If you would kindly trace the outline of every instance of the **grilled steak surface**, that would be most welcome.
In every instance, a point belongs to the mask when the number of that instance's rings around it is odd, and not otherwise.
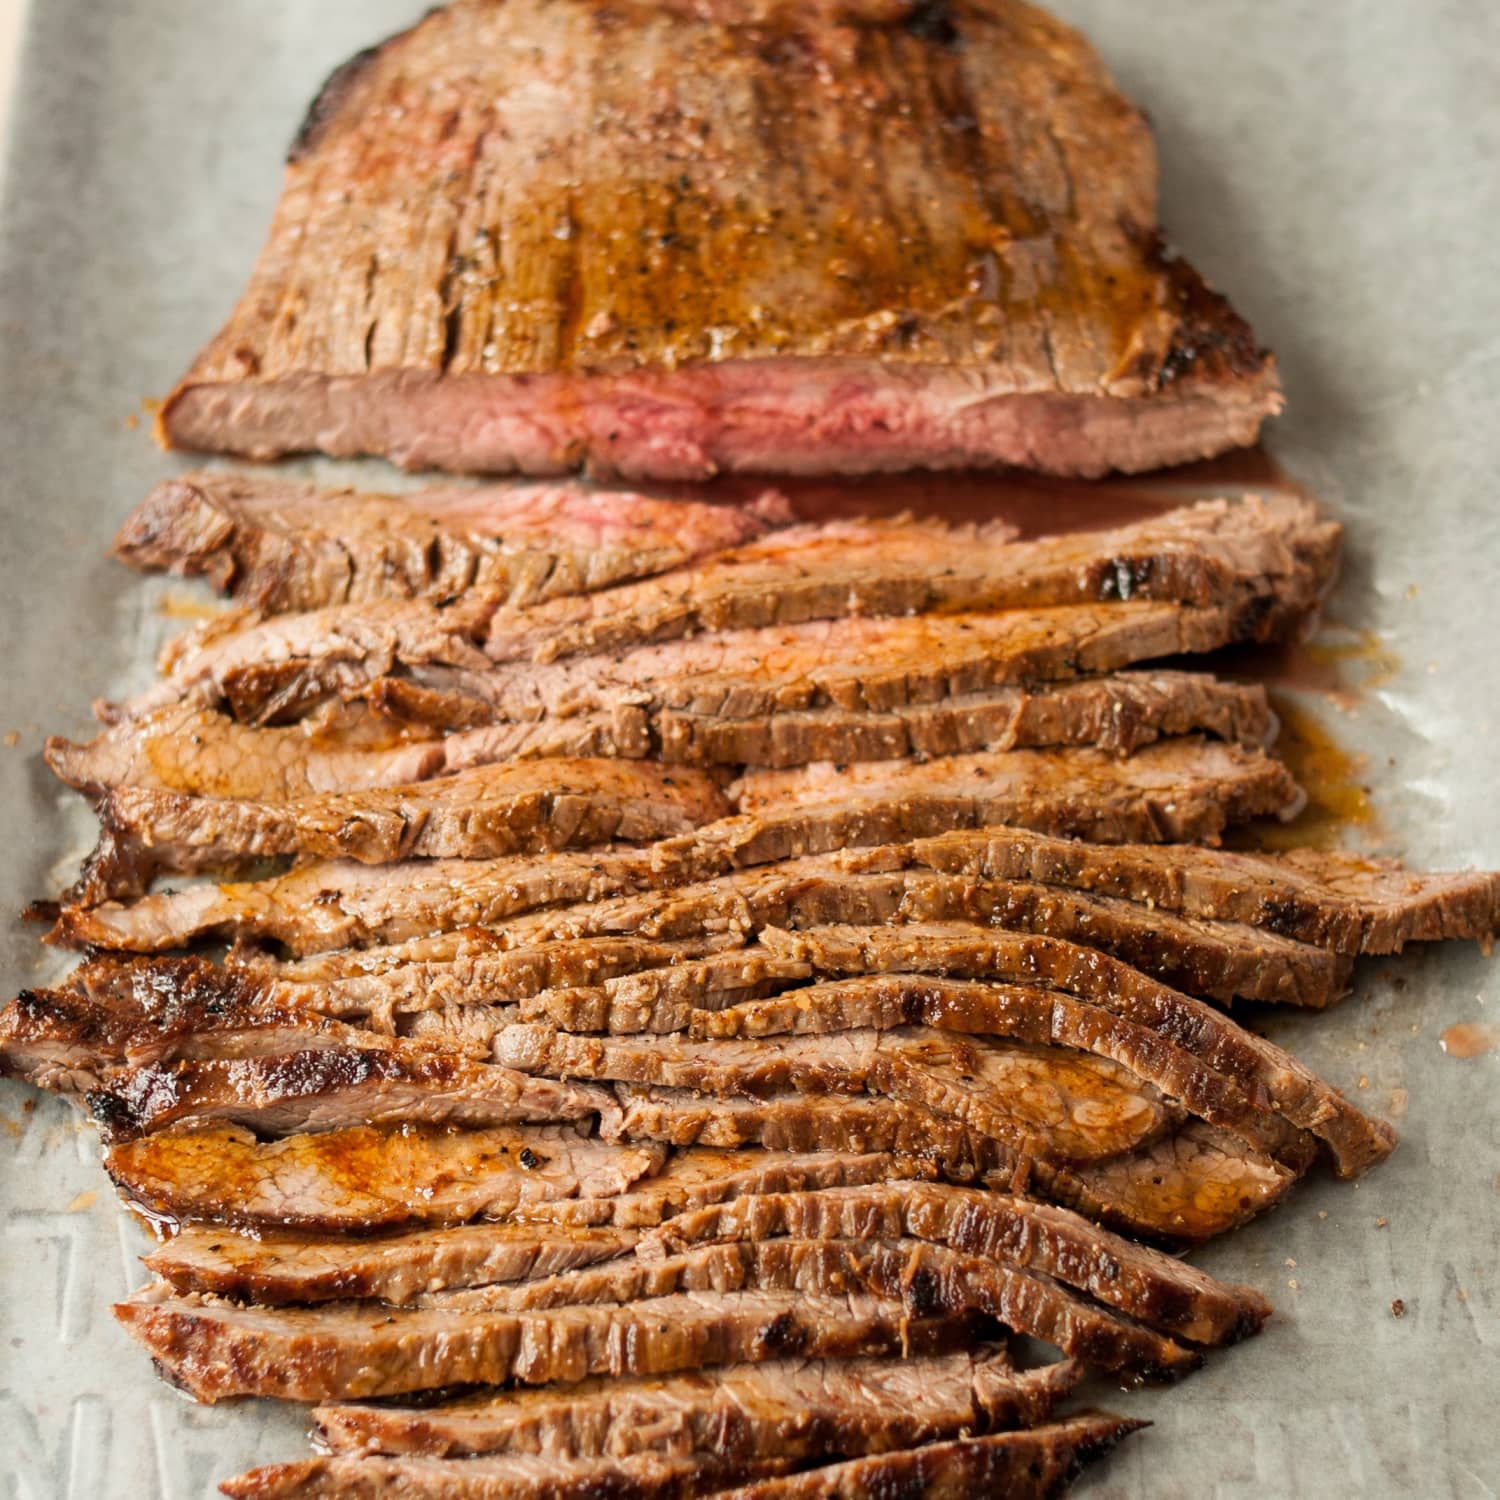
[[[724,470],[833,472],[1019,464],[1067,474],[1155,468],[1250,442],[1279,402],[1274,368],[1245,323],[1156,237],[1156,160],[1148,128],[1078,34],[1017,0],[957,0],[930,26],[903,5],[735,8],[460,0],[340,72],[296,146],[270,237],[241,304],[166,405],[161,430],[174,445],[269,457],[290,452],[381,453],[413,467],[554,473],[585,463],[602,472],[689,478]]]
[[[494,593],[513,606],[590,591],[675,568],[744,543],[791,517],[782,498],[770,491],[749,504],[732,506],[652,499],[632,492],[565,485],[424,489],[395,496],[323,489],[285,479],[217,470],[192,472],[160,483],[128,519],[114,542],[115,555],[136,568],[202,578],[256,610],[284,612],[384,597],[450,598],[472,588]]]

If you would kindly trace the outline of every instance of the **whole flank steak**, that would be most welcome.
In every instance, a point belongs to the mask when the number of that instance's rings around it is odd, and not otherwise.
[[[95,708],[95,737],[47,741],[44,761],[93,810],[101,835],[74,885],[31,909],[81,961],[0,1003],[0,1076],[54,1092],[97,1130],[107,1178],[158,1239],[114,1317],[164,1378],[204,1405],[250,1397],[311,1404],[316,1456],[264,1464],[221,1487],[247,1500],[404,1496],[433,1500],[1041,1500],[1144,1423],[1064,1405],[1087,1380],[1176,1381],[1274,1316],[1261,1292],[1210,1276],[1187,1253],[1292,1199],[1310,1173],[1359,1178],[1396,1149],[1396,1132],[1248,1023],[1246,1004],[1323,1009],[1354,995],[1362,966],[1414,943],[1496,936],[1500,873],[1420,873],[1350,848],[1267,849],[1270,819],[1300,835],[1307,795],[1277,748],[1280,699],[1251,669],[1312,631],[1338,573],[1342,527],[1290,482],[1121,481],[1108,510],[1067,507],[1084,485],[916,473],[1019,466],[1070,477],[1185,463],[1253,442],[1281,402],[1273,359],[1161,236],[1152,134],[1080,36],[1022,0],[452,0],[335,73],[296,138],[271,236],[232,316],[162,409],[167,445],[265,459],[309,452],[516,478],[436,478],[400,494],[215,467],[167,477],[119,529],[114,555],[139,571],[203,581],[222,601],[160,652],[155,679]]]
[[[1156,161],[1150,129],[1081,36],[1022,0],[858,0],[802,5],[630,0],[457,0],[334,74],[295,140],[275,224],[242,301],[167,402],[160,431],[171,446],[269,458],[289,453],[382,454],[413,468],[554,474],[580,467],[632,477],[697,478],[723,471],[813,473],[1017,465],[1065,475],[1144,470],[1248,445],[1281,403],[1274,365],[1244,321],[1160,237]]]

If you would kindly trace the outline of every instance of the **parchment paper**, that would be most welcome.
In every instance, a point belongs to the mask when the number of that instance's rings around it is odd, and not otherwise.
[[[1058,0],[1058,9],[1087,26],[1126,88],[1155,118],[1164,161],[1164,217],[1177,243],[1241,305],[1280,356],[1291,404],[1269,439],[1276,456],[1349,523],[1348,568],[1332,612],[1349,629],[1378,633],[1396,668],[1356,699],[1307,698],[1342,743],[1360,747],[1381,823],[1365,835],[1423,865],[1500,865],[1500,814],[1492,788],[1500,728],[1500,635],[1497,625],[1500,326],[1500,9],[1472,0],[1158,0],[1149,6]],[[131,423],[143,397],[163,392],[227,311],[256,253],[278,188],[280,155],[316,86],[335,63],[418,14],[421,0],[37,1],[30,19],[0,233],[0,497],[6,522],[0,548],[0,911],[47,891],[89,838],[89,820],[39,766],[42,732],[87,732],[89,697],[146,681],[151,643],[183,621],[162,619],[162,595],[104,559],[108,537],[149,485],[173,467]],[[1450,1023],[1499,1018],[1494,968],[1470,949],[1370,965],[1353,1000],[1327,1017],[1270,1017],[1270,1032],[1376,1112],[1402,1114],[1403,1146],[1392,1161],[1356,1187],[1315,1177],[1286,1206],[1201,1256],[1213,1271],[1266,1289],[1278,1315],[1263,1337],[1220,1356],[1176,1391],[1106,1397],[1157,1422],[1079,1486],[1090,1497],[1494,1496],[1499,1488],[1500,1055],[1458,1061],[1438,1044]],[[139,1283],[139,1244],[96,1165],[96,1142],[61,1105],[0,1085],[0,1495],[4,1500],[199,1499],[239,1467],[303,1452],[300,1409],[197,1409],[168,1391],[109,1317],[108,1303]],[[0,982],[7,993],[60,970],[9,917],[0,922]]]

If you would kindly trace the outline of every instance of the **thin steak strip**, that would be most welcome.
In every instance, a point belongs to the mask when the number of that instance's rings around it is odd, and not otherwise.
[[[760,934],[761,943],[785,958],[804,960],[823,973],[860,974],[911,971],[992,978],[1065,990],[1148,1027],[1241,1084],[1255,1097],[1264,1097],[1286,1120],[1326,1142],[1340,1176],[1354,1176],[1383,1159],[1395,1145],[1390,1127],[1366,1115],[1287,1052],[1209,1007],[1100,952],[1051,938],[980,930],[970,925],[933,923],[893,929],[834,927],[789,935],[769,928]]]
[[[1202,1345],[1228,1344],[1259,1331],[1271,1308],[1254,1288],[1223,1283],[1187,1263],[1108,1232],[1065,1209],[999,1193],[947,1185],[909,1182],[804,1193],[758,1195],[674,1218],[644,1238],[635,1252],[642,1259],[679,1254],[692,1246],[730,1242],[758,1243],[779,1235],[804,1240],[883,1240],[913,1238],[953,1251],[1046,1274],[1157,1329]]]
[[[393,495],[326,489],[277,477],[229,471],[193,471],[158,484],[122,527],[113,546],[116,557],[142,570],[205,578],[218,589],[259,610],[285,612],[385,597],[448,598],[472,588],[496,594],[513,606],[589,592],[677,567],[752,540],[790,516],[784,501],[770,490],[749,504],[731,506],[658,500],[628,491],[591,489],[575,484],[429,488]]]
[[[913,1318],[902,1301],[856,1293],[825,1295],[779,1291],[670,1296],[629,1305],[568,1307],[522,1314],[395,1311],[368,1304],[333,1304],[315,1309],[262,1309],[184,1298],[150,1287],[114,1309],[127,1331],[147,1348],[168,1377],[205,1404],[247,1394],[302,1401],[362,1399],[467,1384],[544,1384],[602,1375],[656,1375],[709,1366],[799,1355],[812,1358],[866,1356],[950,1345],[965,1321]],[[1195,1363],[1188,1351],[1159,1338],[1159,1354],[1179,1369]]]
[[[1127,1435],[1149,1424],[1091,1411],[1027,1431],[965,1439],[892,1453],[855,1459],[788,1477],[760,1480],[720,1493],[720,1500],[841,1500],[854,1495],[920,1495],[925,1500],[970,1500],[977,1496],[1004,1496],[1008,1500],[1046,1500],[1063,1492],[1084,1467],[1113,1450]]]
[[[652,1380],[592,1380],[575,1387],[484,1394],[436,1407],[330,1406],[314,1411],[314,1426],[320,1442],[332,1453],[456,1457],[490,1453],[545,1454],[561,1460],[658,1452],[671,1456],[717,1454],[730,1459],[783,1458],[804,1461],[832,1453],[869,1453],[909,1447],[963,1431],[977,1433],[1029,1427],[1045,1420],[1080,1378],[1080,1366],[1068,1361],[1021,1371],[1000,1348],[908,1360],[776,1361]]]
[[[539,1281],[439,1293],[420,1300],[420,1310],[440,1310],[461,1318],[481,1314],[523,1314],[586,1306],[635,1306],[667,1297],[790,1290],[813,1296],[855,1292],[904,1300],[915,1317],[956,1316],[982,1311],[1018,1333],[1054,1344],[1071,1357],[1105,1370],[1133,1370],[1156,1377],[1194,1366],[1194,1358],[1173,1341],[1077,1294],[1051,1277],[909,1238],[890,1241],[805,1240],[781,1237],[754,1244],[736,1241],[699,1247],[650,1261],[635,1256]]]
[[[246,1129],[224,1128],[151,1136],[111,1147],[104,1166],[124,1197],[164,1221],[213,1222],[256,1232],[283,1229],[357,1234],[404,1227],[458,1225],[481,1219],[627,1228],[658,1224],[669,1216],[744,1193],[804,1190],[928,1174],[926,1164],[878,1153],[843,1151],[803,1155],[772,1151],[681,1151],[670,1156],[657,1145],[616,1146],[561,1129],[458,1131],[411,1128],[384,1131],[358,1125],[339,1131],[260,1142]]]
[[[884,1095],[926,1107],[1030,1154],[1065,1161],[1097,1161],[1132,1150],[1175,1123],[1175,1113],[1156,1090],[1106,1060],[1055,1048],[1030,1048],[989,1038],[961,1038],[918,1026],[886,1032],[859,1030],[823,1036],[774,1038],[755,1042],[692,1042],[676,1039],[597,1038],[564,1033],[538,1025],[519,1023],[497,1036],[495,1054],[509,1069],[552,1077],[650,1083],[733,1097],[786,1091]]]
[[[728,809],[716,786],[700,772],[665,768],[650,762],[590,759],[488,766],[410,786],[301,798],[281,804],[241,802],[129,787],[109,791],[95,806],[104,831],[72,898],[86,902],[144,890],[156,873],[230,869],[268,857],[292,855],[386,863],[408,858],[484,858],[671,837],[723,816]]]
[[[496,660],[544,660],[617,651],[643,642],[857,615],[869,617],[1008,610],[1141,599],[1241,611],[1235,637],[1269,638],[1285,630],[1317,603],[1331,581],[1340,530],[1304,498],[1279,496],[1205,501],[1115,529],[1020,541],[983,529],[939,527],[931,523],[838,522],[777,532],[694,567],[589,596],[554,601],[519,614],[499,613],[492,623],[486,650]]]

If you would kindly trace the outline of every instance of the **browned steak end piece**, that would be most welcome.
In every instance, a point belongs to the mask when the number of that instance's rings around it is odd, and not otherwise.
[[[197,471],[160,483],[126,521],[114,543],[115,556],[141,569],[203,578],[255,609],[283,612],[383,597],[449,598],[471,588],[494,592],[514,606],[595,590],[668,570],[752,540],[787,512],[773,492],[746,506],[656,500],[633,492],[562,485],[423,489],[393,496],[327,489],[280,478],[226,471]]]
[[[1244,322],[1157,236],[1157,165],[1149,129],[1077,33],[1017,0],[954,0],[936,25],[914,23],[909,5],[601,8],[597,0],[449,5],[351,67],[325,96],[288,169],[281,205],[244,299],[164,408],[160,430],[173,445],[269,457],[290,452],[381,453],[411,467],[555,474],[584,463],[599,471],[684,479],[724,470],[833,473],[1018,464],[1073,475],[1156,468],[1251,442],[1280,401],[1274,366]],[[869,34],[858,40],[829,18],[842,12]]]

